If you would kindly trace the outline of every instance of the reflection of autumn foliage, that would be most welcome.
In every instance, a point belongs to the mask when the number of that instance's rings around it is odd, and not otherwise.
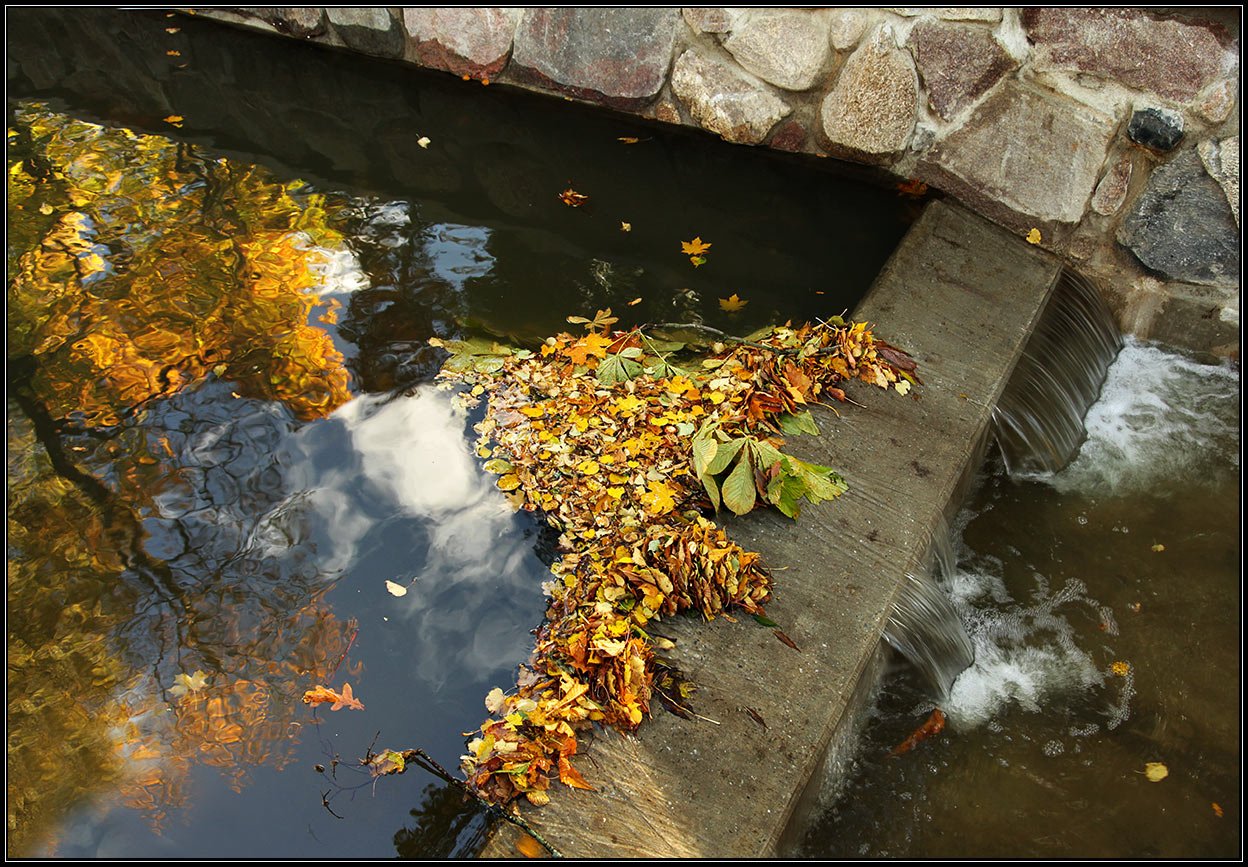
[[[20,110],[9,158],[10,239],[9,352],[37,356],[36,386],[54,418],[74,417],[87,426],[116,425],[129,409],[153,397],[174,392],[213,373],[237,383],[240,394],[284,401],[300,419],[324,416],[349,399],[348,374],[328,332],[311,321],[322,300],[314,293],[325,246],[338,245],[340,236],[327,226],[320,196],[300,193],[298,182],[279,183],[261,169],[198,156],[190,148],[156,136],[141,136],[64,118],[36,107]]]
[[[276,181],[261,169],[208,159],[168,140],[86,124],[36,108],[19,110],[9,140],[9,356],[11,381],[8,432],[8,854],[23,855],[51,845],[67,810],[110,790],[116,802],[143,809],[158,829],[167,809],[186,803],[193,764],[217,766],[239,788],[252,764],[285,765],[296,745],[303,689],[327,677],[346,647],[346,628],[329,611],[317,570],[280,559],[303,542],[295,527],[273,551],[239,549],[259,520],[288,495],[266,447],[281,434],[255,421],[210,417],[214,404],[193,386],[212,377],[229,381],[238,395],[280,401],[302,420],[326,415],[350,398],[344,360],[320,322],[332,322],[335,306],[315,296],[323,247],[337,244],[317,197]],[[150,554],[154,522],[187,542],[182,553]],[[193,453],[196,424],[209,425],[228,452]],[[74,436],[58,423],[67,418],[89,427],[123,425],[104,437]],[[234,490],[240,502],[218,502],[218,490]]]

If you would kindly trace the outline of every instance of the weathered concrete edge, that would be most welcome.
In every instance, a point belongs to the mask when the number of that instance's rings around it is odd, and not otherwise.
[[[567,855],[585,857],[773,856],[837,736],[874,668],[887,615],[907,573],[922,567],[931,540],[959,505],[966,480],[976,467],[996,402],[1060,272],[1059,261],[983,220],[945,203],[932,203],[908,234],[854,315],[878,323],[877,334],[914,354],[925,384],[915,398],[858,387],[853,396],[868,407],[837,416],[819,411],[822,436],[795,438],[789,445],[794,454],[842,470],[852,489],[836,503],[806,508],[797,523],[767,512],[729,522],[734,538],[785,571],[777,572],[777,594],[767,613],[801,649],[796,652],[753,623],[666,621],[656,630],[678,641],[670,658],[700,685],[693,709],[716,723],[682,721],[658,709],[635,738],[599,732],[577,763],[598,792],[559,789],[545,808],[523,810],[528,820]],[[516,832],[508,826],[485,847],[484,857],[513,856]]]

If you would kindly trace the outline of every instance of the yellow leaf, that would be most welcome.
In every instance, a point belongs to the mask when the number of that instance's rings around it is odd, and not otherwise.
[[[740,299],[736,293],[727,298],[722,298],[718,299],[719,306],[726,312],[737,312],[744,308],[750,302]]]
[[[505,475],[499,478],[496,484],[499,489],[503,491],[509,491],[514,490],[520,486],[520,479],[515,473]]]
[[[385,585],[388,592],[392,595],[398,597],[404,596],[408,591],[408,587],[386,579]]]
[[[175,115],[171,115],[164,118],[164,122],[168,123],[177,127],[181,127],[184,119],[182,116]]]
[[[417,140],[417,144],[422,148],[427,149],[431,141],[427,136],[422,136]]]
[[[677,492],[662,482],[650,482],[648,490],[638,495],[638,499],[645,505],[651,514],[663,514],[672,510],[675,506],[674,496]]]
[[[577,471],[585,475],[594,475],[598,473],[600,468],[599,464],[590,458],[577,465]]]
[[[624,232],[630,232],[632,227],[631,224],[632,223],[621,221],[620,226],[620,230]]]
[[[1168,769],[1165,764],[1158,762],[1146,763],[1144,773],[1147,779],[1151,782],[1158,782],[1164,779],[1168,776]]]
[[[709,242],[703,242],[700,237],[696,237],[691,241],[681,243],[681,248],[683,252],[691,256],[699,256],[713,245]]]
[[[1159,543],[1151,546],[1151,550],[1154,552],[1161,552],[1165,550],[1165,546]]]
[[[1121,661],[1116,661],[1110,666],[1112,674],[1119,676],[1124,676],[1129,672],[1130,668],[1128,663]]]
[[[1033,245],[1037,245],[1041,243],[1041,233],[1037,228],[1033,228],[1027,233],[1026,240]]]
[[[894,388],[898,393],[903,395],[907,394],[910,389],[910,383],[903,379],[894,383]]]

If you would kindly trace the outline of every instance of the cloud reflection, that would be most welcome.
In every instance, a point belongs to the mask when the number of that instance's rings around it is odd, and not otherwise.
[[[413,658],[412,675],[434,687],[457,680],[477,680],[520,663],[531,651],[529,633],[541,611],[539,584],[546,572],[533,553],[532,522],[518,517],[470,449],[468,415],[446,392],[423,386],[413,394],[395,399],[361,397],[339,410],[331,420],[341,426],[336,436],[308,428],[311,464],[325,467],[310,485],[310,502],[329,545],[317,551],[322,567],[342,570],[341,582],[376,600],[377,612],[403,627],[399,651]],[[383,584],[387,579],[411,585],[406,597],[387,595]]]

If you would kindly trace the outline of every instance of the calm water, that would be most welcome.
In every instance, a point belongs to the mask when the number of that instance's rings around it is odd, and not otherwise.
[[[370,748],[421,746],[452,769],[493,685],[510,685],[544,611],[540,591],[551,542],[532,519],[515,515],[469,449],[472,418],[430,383],[441,358],[425,341],[471,329],[526,341],[564,327],[564,317],[611,306],[623,322],[699,322],[740,333],[777,319],[825,316],[853,307],[915,214],[914,204],[885,191],[702,138],[667,134],[609,114],[567,113],[561,104],[232,31],[160,12],[9,10],[8,591],[9,853],[89,857],[380,857],[471,853],[485,823],[451,790],[418,769],[376,784],[352,766]],[[311,710],[299,698],[315,684],[352,687],[365,709]],[[704,266],[695,269],[679,247],[696,236],[713,243]],[[575,210],[556,198],[569,185],[590,198]],[[750,304],[731,315],[717,301],[735,293]]]
[[[1241,851],[1241,644],[1240,383],[1238,367],[1207,367],[1156,347],[1130,342],[1112,367],[1100,400],[1088,414],[1089,437],[1073,465],[1049,479],[1010,479],[994,460],[959,518],[960,561],[950,589],[976,646],[977,662],[953,686],[946,730],[894,759],[887,755],[927,718],[933,706],[912,673],[901,668],[886,683],[866,730],[852,778],[808,831],[802,852],[810,857],[1237,857]],[[1158,783],[1144,777],[1146,763],[1163,763],[1170,774]]]

